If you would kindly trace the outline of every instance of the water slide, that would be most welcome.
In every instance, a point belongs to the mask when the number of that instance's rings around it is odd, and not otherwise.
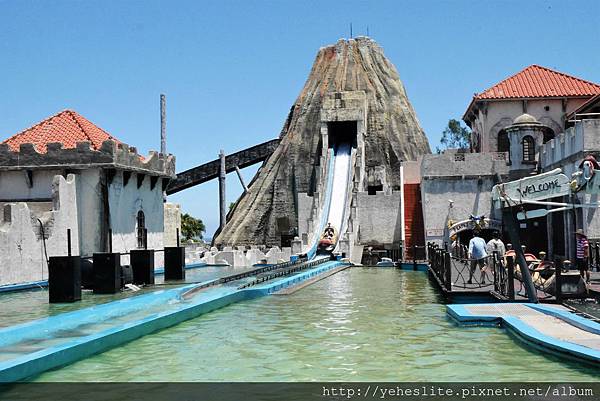
[[[332,225],[338,234],[337,236],[338,242],[334,251],[338,250],[339,239],[346,229],[346,213],[349,191],[352,184],[351,168],[352,166],[352,146],[348,143],[341,143],[329,150],[329,159],[326,184],[325,189],[324,207],[320,214],[319,223],[316,227],[312,240],[306,253],[310,261],[317,256],[317,251],[318,243],[323,232],[328,223]]]

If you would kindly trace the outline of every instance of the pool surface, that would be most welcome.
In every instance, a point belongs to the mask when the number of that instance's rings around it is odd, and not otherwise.
[[[126,291],[115,294],[94,294],[88,290],[82,291],[82,300],[74,303],[48,304],[48,288],[38,290],[4,293],[0,294],[0,328],[14,325],[25,322],[87,307],[147,293],[163,288],[172,288],[183,285],[185,282],[174,282],[165,285],[163,275],[157,275],[155,279],[156,285],[144,288],[137,292]],[[204,266],[186,270],[186,283],[201,282],[236,273],[240,273],[251,268],[236,268],[220,266]]]
[[[353,267],[287,296],[270,296],[234,304],[65,367],[44,373],[32,379],[38,381],[344,381],[537,381],[597,380],[597,371],[529,350],[498,328],[474,327],[468,328],[456,326],[446,315],[445,307],[423,273],[390,269]]]

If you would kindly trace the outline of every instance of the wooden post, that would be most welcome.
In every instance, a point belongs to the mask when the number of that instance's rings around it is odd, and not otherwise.
[[[596,241],[596,246],[594,249],[594,259],[596,267],[596,271],[599,272],[600,272],[600,243],[599,245]],[[590,272],[592,268],[590,266]]]
[[[160,147],[162,155],[166,155],[166,98],[164,94],[160,94],[160,111],[161,133],[161,147]]]
[[[555,296],[557,304],[562,302],[562,266],[559,266],[559,265],[556,260],[554,264],[555,268]]]
[[[514,259],[512,256],[508,256],[507,259],[507,279],[508,283],[507,288],[507,297],[511,300],[515,300],[514,283]]]
[[[226,216],[227,212],[226,205],[226,186],[225,188],[226,180],[226,160],[224,150],[221,150],[219,154],[220,161],[219,180],[219,193],[220,215],[220,230],[224,230],[223,229],[226,223]]]
[[[522,249],[516,221],[513,215],[511,208],[504,208],[503,213],[503,222],[516,254],[516,261],[520,268],[522,278],[526,288],[529,301],[535,303],[539,302],[536,289],[533,283],[532,277],[526,262],[524,254]]]
[[[241,174],[241,172],[238,166],[236,166],[235,169],[238,176],[240,182],[243,188],[244,192],[244,193],[248,192],[248,188],[245,183]]]

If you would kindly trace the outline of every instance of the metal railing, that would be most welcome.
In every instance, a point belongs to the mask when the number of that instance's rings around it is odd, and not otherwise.
[[[305,270],[326,262],[331,260],[328,258],[323,258],[319,259],[316,259],[312,261],[303,263],[299,263],[297,262],[287,266],[282,266],[286,264],[276,265],[276,269],[270,269],[273,270],[277,270],[269,274],[265,274],[250,282],[244,284],[238,287],[238,289],[242,289],[262,283],[277,278],[291,275],[298,272]]]
[[[483,262],[479,262],[463,257],[461,249],[453,249],[454,255],[437,244],[429,243],[427,247],[430,267],[446,291],[475,291],[488,290],[499,299],[512,300],[528,297],[520,267],[516,263],[513,255],[502,257],[496,252],[485,258]],[[585,297],[586,292],[582,277],[577,270],[571,269],[568,263],[563,264],[559,261],[536,260],[527,260],[528,267],[538,299],[547,301],[560,302],[565,299],[573,299]]]

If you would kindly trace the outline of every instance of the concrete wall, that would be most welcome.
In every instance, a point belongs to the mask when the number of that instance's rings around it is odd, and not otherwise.
[[[166,202],[168,203],[164,203],[164,231],[163,238],[164,246],[177,246],[177,230],[179,230],[180,236],[180,240],[182,239],[181,234],[181,209],[179,204],[177,204]],[[186,248],[187,251],[187,245]]]
[[[559,135],[542,146],[540,153],[540,162],[542,170],[547,171],[584,158],[584,152],[596,152],[600,151],[600,120],[584,120],[577,122],[575,126],[570,128],[563,134]]]
[[[374,195],[370,195],[366,192],[360,192],[356,193],[358,230],[354,231],[358,233],[358,243],[362,245],[367,245],[371,246],[396,244],[400,242],[402,238],[402,224],[401,215],[402,197],[400,191],[392,191],[389,195],[382,192],[378,192]]]
[[[102,193],[100,185],[100,169],[88,169],[77,172],[77,203],[79,227],[80,256],[91,256],[95,252],[104,251],[102,241],[102,215],[103,211],[102,198]]]
[[[421,190],[425,231],[425,241],[444,242],[445,238],[447,225],[449,218],[456,222],[468,219],[471,214],[497,218],[492,212],[491,191],[494,184],[499,181],[507,181],[509,167],[506,162],[506,153],[458,153],[450,152],[439,155],[428,155],[424,156],[421,167],[422,176]]]
[[[136,173],[132,174],[125,186],[123,173],[118,171],[109,187],[108,194],[110,213],[110,224],[112,231],[112,240],[113,252],[126,252],[138,248],[137,233],[137,211],[143,211],[145,216],[145,226],[148,231],[147,235],[148,241],[148,249],[163,249],[164,215],[163,197],[161,187],[158,183],[152,190],[150,186],[150,177],[146,176],[138,189]],[[155,266],[163,266],[163,253],[156,253]],[[121,259],[123,264],[129,263],[126,257]]]
[[[456,222],[468,219],[471,214],[495,218],[492,211],[491,190],[494,184],[493,178],[489,176],[480,179],[476,178],[454,179],[450,178],[430,180],[424,180],[421,185],[425,231],[425,242],[434,241],[440,243],[446,240],[446,230],[449,219]]]
[[[17,201],[28,200],[49,200],[52,196],[52,183],[55,175],[61,175],[63,170],[36,170],[32,171],[32,187],[29,187],[26,177],[26,172],[23,170],[6,170],[0,172],[0,200],[13,200]]]
[[[76,201],[77,193],[76,176],[70,174],[66,179],[61,176],[55,176],[50,187],[53,200],[53,210],[37,215],[32,214],[27,204],[23,202],[6,204],[0,225],[0,285],[44,280],[48,278],[47,265],[43,239],[38,218],[42,221],[46,240],[46,248],[48,256],[58,256],[67,254],[67,229],[71,229],[72,251],[75,255],[79,253],[77,210]]]

